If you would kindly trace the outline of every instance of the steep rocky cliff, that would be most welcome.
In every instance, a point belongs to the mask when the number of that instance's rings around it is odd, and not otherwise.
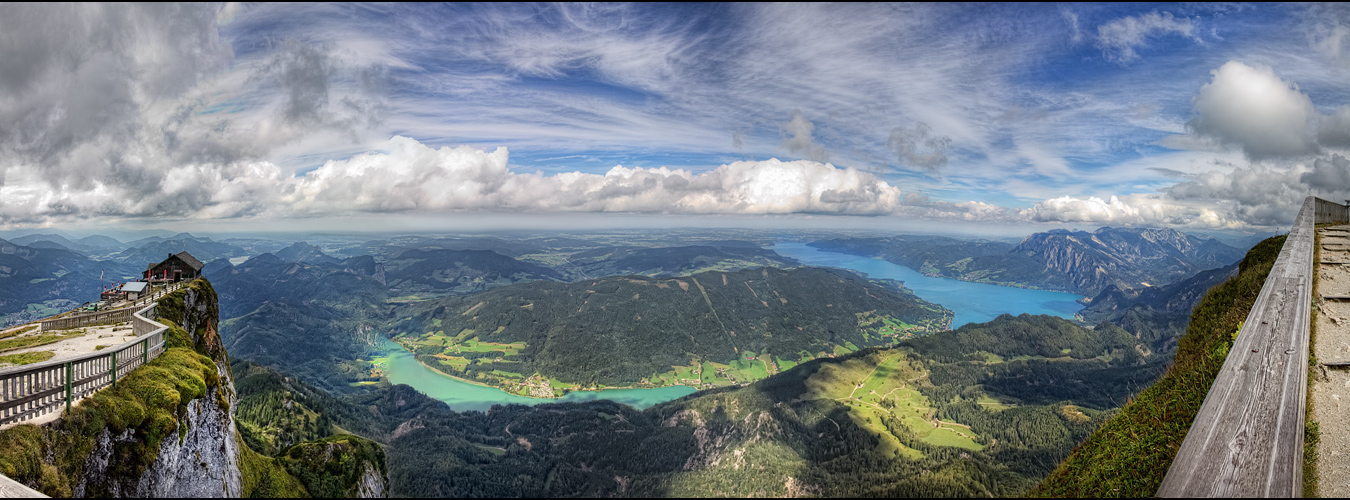
[[[51,496],[194,497],[306,496],[312,492],[325,496],[385,496],[383,454],[366,453],[351,468],[361,469],[344,477],[326,477],[321,485],[314,477],[298,477],[290,470],[324,470],[330,462],[351,456],[332,453],[273,458],[258,454],[245,445],[237,432],[234,411],[237,398],[228,358],[218,333],[218,306],[216,293],[206,280],[198,280],[159,301],[159,320],[171,327],[166,335],[166,352],[121,379],[116,388],[107,388],[82,401],[59,421],[45,426],[22,425],[0,432],[0,472]],[[368,441],[349,435],[348,439],[363,447]],[[346,487],[334,488],[334,481]]]

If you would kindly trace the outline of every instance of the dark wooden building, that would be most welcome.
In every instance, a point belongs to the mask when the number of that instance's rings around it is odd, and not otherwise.
[[[169,254],[167,259],[157,264],[150,264],[143,276],[143,281],[154,283],[176,282],[195,279],[201,277],[201,271],[204,265],[197,259],[185,251],[175,254]]]

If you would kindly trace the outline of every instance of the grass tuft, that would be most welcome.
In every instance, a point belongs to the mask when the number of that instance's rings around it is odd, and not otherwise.
[[[25,365],[45,361],[55,356],[55,353],[50,351],[39,351],[17,354],[13,354],[0,356],[0,363],[6,363],[16,365]]]
[[[36,324],[25,327],[16,329],[5,333],[0,335],[0,339],[12,337],[26,333],[36,329],[41,325],[36,325]]]

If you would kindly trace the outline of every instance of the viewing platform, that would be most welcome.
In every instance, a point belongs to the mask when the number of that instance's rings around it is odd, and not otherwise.
[[[110,308],[98,311],[85,311],[81,308],[42,320],[0,330],[0,429],[21,423],[40,424],[56,420],[62,413],[61,409],[70,407],[102,388],[113,385],[126,374],[157,356],[163,350],[164,334],[168,327],[155,321],[157,299],[182,287],[184,283],[174,283],[148,289],[135,300],[116,300]]]
[[[1158,491],[1159,497],[1303,497],[1305,437],[1315,275],[1314,266],[1322,258],[1316,243],[1317,225],[1350,223],[1350,208],[1310,196],[1305,199],[1285,242],[1178,452]],[[1330,418],[1344,420],[1343,413]],[[1326,299],[1319,297],[1316,304],[1323,304]]]

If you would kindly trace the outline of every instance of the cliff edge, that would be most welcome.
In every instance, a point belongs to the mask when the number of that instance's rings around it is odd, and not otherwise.
[[[116,387],[107,388],[81,401],[59,420],[43,426],[20,425],[0,432],[0,473],[50,496],[175,497],[240,497],[271,496],[304,497],[309,495],[387,497],[384,455],[378,447],[359,437],[341,435],[310,443],[303,443],[275,458],[259,454],[244,443],[237,430],[234,412],[237,396],[227,354],[218,333],[219,307],[216,293],[207,280],[199,279],[159,300],[159,321],[169,326],[163,354],[119,380]],[[354,474],[325,475],[308,472],[332,469],[330,462],[354,463]],[[328,453],[305,452],[317,448]]]

